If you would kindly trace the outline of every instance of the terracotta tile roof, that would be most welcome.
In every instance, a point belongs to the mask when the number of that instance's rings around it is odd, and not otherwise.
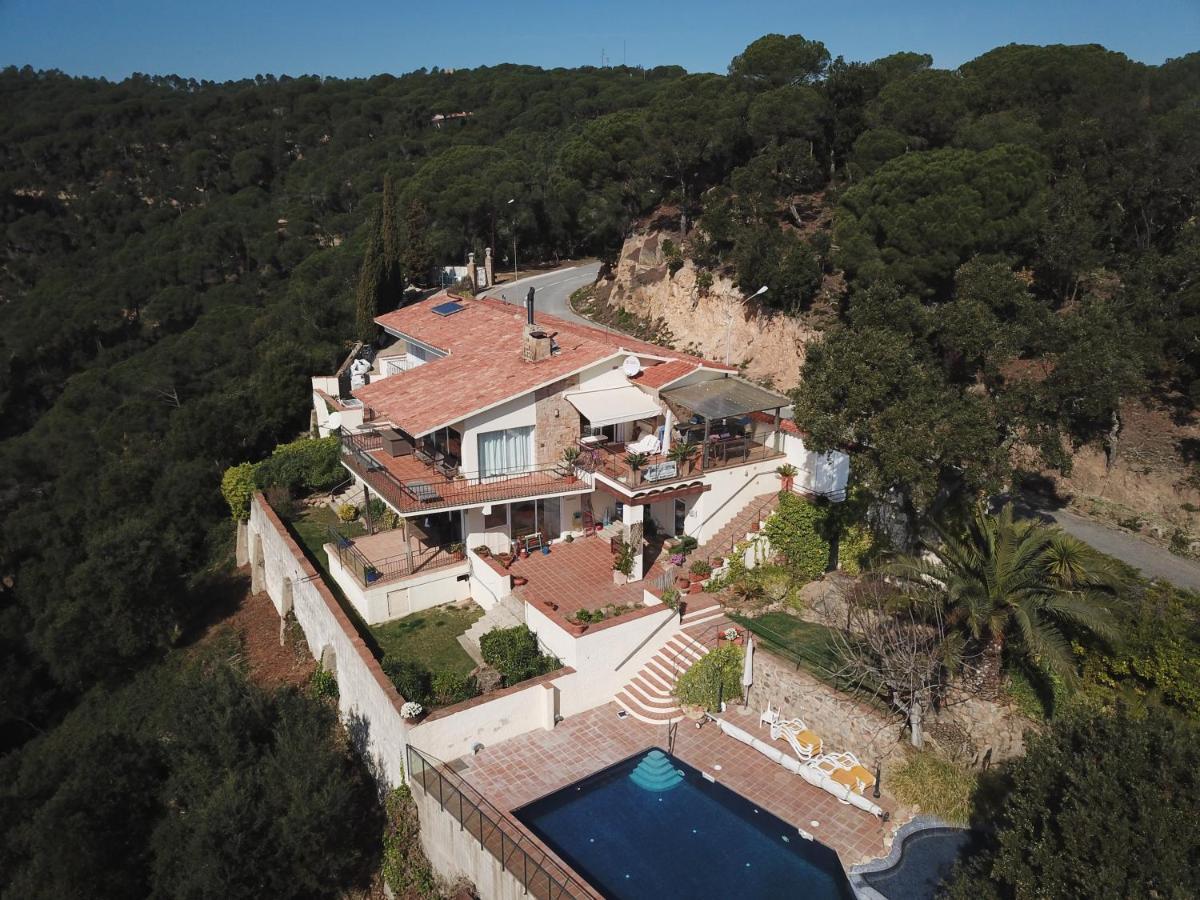
[[[547,314],[537,314],[538,325],[555,334],[559,351],[548,359],[533,363],[522,360],[523,307],[492,299],[459,299],[464,309],[447,317],[433,313],[431,308],[449,299],[441,294],[377,317],[378,324],[444,352],[447,356],[354,390],[354,395],[372,410],[417,437],[610,358],[619,359],[632,352],[685,362],[693,368],[703,360],[598,328],[576,324]],[[705,363],[723,371],[728,367]]]
[[[780,430],[785,433],[801,437],[805,437],[805,433],[798,427],[793,419],[785,418],[780,419]],[[750,414],[750,418],[755,421],[772,425],[774,424],[775,418],[772,413],[762,412],[755,412]]]
[[[657,389],[662,388],[697,369],[698,365],[690,361],[680,360],[675,360],[670,362],[645,367],[641,373],[631,380],[640,385],[650,388]]]

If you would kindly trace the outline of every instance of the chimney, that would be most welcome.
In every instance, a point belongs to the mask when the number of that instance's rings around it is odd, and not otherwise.
[[[535,289],[532,285],[528,290],[525,302],[527,313],[527,326],[534,326],[534,320]]]
[[[553,335],[540,329],[537,325],[531,323],[524,326],[522,344],[522,359],[527,362],[538,362],[550,358],[553,351]]]

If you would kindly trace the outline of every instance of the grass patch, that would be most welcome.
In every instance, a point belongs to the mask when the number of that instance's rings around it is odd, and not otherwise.
[[[330,577],[327,556],[324,550],[324,545],[332,541],[329,531],[330,526],[337,526],[344,536],[353,538],[365,534],[365,530],[358,522],[347,524],[339,522],[336,513],[326,505],[322,504],[317,506],[305,507],[289,523],[307,554],[321,572],[326,581],[334,592],[338,593],[336,585]]]
[[[968,825],[971,809],[971,799],[977,785],[977,776],[972,772],[930,752],[921,752],[913,755],[895,770],[889,778],[891,792],[904,803],[919,806],[923,813],[936,816],[951,824]]]
[[[781,612],[772,612],[756,618],[730,615],[733,620],[752,631],[770,650],[796,663],[824,680],[829,681],[832,672],[841,667],[832,643],[833,629]]]
[[[484,612],[478,607],[473,605],[466,608],[450,606],[435,607],[394,621],[375,626],[370,629],[374,639],[381,649],[385,659],[404,660],[420,664],[434,674],[449,672],[466,676],[476,665],[457,640]]]

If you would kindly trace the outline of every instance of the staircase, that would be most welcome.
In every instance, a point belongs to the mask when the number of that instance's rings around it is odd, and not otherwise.
[[[682,719],[682,711],[673,695],[676,679],[715,646],[719,632],[733,625],[725,616],[717,598],[707,594],[688,596],[686,610],[681,620],[682,630],[678,632],[649,660],[632,680],[614,698],[617,704],[637,720],[651,724],[669,724]]]
[[[480,638],[486,633],[497,628],[507,628],[523,624],[523,618],[518,616],[509,605],[502,601],[487,611],[458,638],[459,643],[478,665],[484,664],[480,650]]]
[[[737,514],[707,541],[694,552],[693,557],[699,559],[706,560],[714,556],[728,557],[734,546],[752,532],[752,528],[766,520],[778,507],[779,493],[776,491],[753,498]]]

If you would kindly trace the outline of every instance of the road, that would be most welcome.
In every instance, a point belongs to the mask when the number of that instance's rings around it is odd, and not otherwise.
[[[581,324],[593,324],[589,320],[574,313],[569,306],[569,297],[575,291],[594,282],[600,267],[599,261],[582,265],[570,266],[493,287],[487,292],[487,296],[498,298],[523,307],[528,287],[532,286],[536,289],[535,298],[535,311],[541,311]]]
[[[1116,558],[1138,570],[1146,577],[1158,579],[1194,591],[1200,591],[1200,564],[1173,554],[1167,550],[1126,532],[1096,522],[1064,510],[1041,506],[1035,511],[1042,516],[1052,518],[1063,530],[1108,555]]]

